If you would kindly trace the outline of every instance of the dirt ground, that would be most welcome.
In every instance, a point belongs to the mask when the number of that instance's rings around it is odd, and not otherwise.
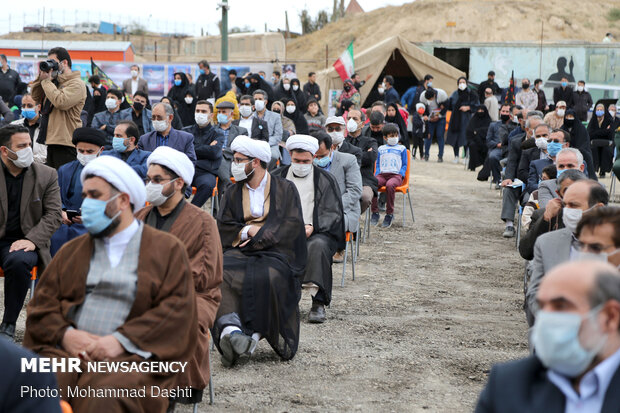
[[[402,228],[402,195],[397,195],[394,227],[386,230],[373,227],[366,243],[361,245],[354,283],[348,265],[345,286],[340,288],[341,264],[334,265],[334,288],[332,305],[327,311],[328,322],[320,326],[302,322],[299,350],[293,361],[282,362],[263,340],[249,364],[231,369],[223,368],[218,352],[212,358],[215,405],[209,407],[207,393],[199,411],[352,411],[463,412],[472,411],[491,364],[527,355],[527,328],[522,309],[522,263],[512,240],[501,239],[500,200],[498,192],[489,188],[489,184],[477,182],[474,173],[465,171],[463,165],[452,165],[452,149],[447,147],[444,164],[436,163],[437,148],[433,145],[430,162],[415,160],[411,178],[412,197],[416,221],[407,216],[407,226]],[[310,296],[304,295],[300,306],[304,321],[310,306]],[[25,320],[24,310],[18,324],[17,339],[22,340]],[[190,412],[192,408],[183,406],[176,411]]]

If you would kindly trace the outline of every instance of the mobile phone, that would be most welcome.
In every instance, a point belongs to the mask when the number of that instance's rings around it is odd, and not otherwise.
[[[74,219],[73,218],[81,215],[80,211],[76,210],[66,210],[67,218],[70,220]]]

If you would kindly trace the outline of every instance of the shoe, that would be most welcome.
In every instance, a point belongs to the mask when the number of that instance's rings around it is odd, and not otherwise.
[[[313,302],[312,307],[308,315],[308,322],[310,323],[317,324],[324,323],[326,319],[326,316],[325,312],[324,305],[317,302]]]
[[[370,224],[373,226],[379,225],[378,224],[380,216],[379,213],[372,213],[371,218]]]
[[[393,215],[389,214],[385,216],[382,224],[382,228],[387,228],[391,227],[393,220]]]
[[[14,339],[16,324],[8,323],[1,323],[0,326],[0,335],[4,335],[7,339],[8,338],[12,340]]]
[[[437,162],[440,163],[444,162],[443,161],[442,157],[439,157]]]
[[[502,235],[505,238],[513,238],[515,235],[515,230],[514,226],[510,226],[512,227],[506,227],[505,230]]]
[[[231,367],[236,363],[243,363],[250,359],[251,353],[251,349],[256,346],[256,342],[252,337],[248,336],[240,331],[234,331],[233,333],[225,335],[220,342],[220,348],[222,351],[222,364],[226,367]]]
[[[599,176],[599,178],[604,179],[606,177],[606,173],[600,173]]]
[[[458,158],[454,158],[456,159],[453,159],[452,163],[454,164],[458,164],[459,163],[459,159]]]
[[[333,258],[333,262],[336,263],[342,263],[344,260],[344,251],[338,251],[334,254]]]
[[[424,161],[428,162],[429,160],[429,156],[427,155],[424,156]]]
[[[495,189],[498,190],[499,190],[503,187],[498,183],[495,184]]]

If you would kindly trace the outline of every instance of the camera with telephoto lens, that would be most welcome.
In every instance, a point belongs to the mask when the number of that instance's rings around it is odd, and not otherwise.
[[[42,61],[39,63],[39,67],[40,71],[45,72],[47,72],[60,69],[59,68],[59,66],[58,62],[52,59],[48,59],[50,60]]]

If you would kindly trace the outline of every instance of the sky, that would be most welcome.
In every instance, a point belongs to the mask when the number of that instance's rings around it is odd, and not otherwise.
[[[26,2],[11,1],[3,5],[0,17],[0,34],[21,31],[24,25],[43,24],[43,15],[45,15],[45,24],[54,23],[62,25],[72,25],[78,22],[95,22],[104,21],[125,25],[136,22],[144,26],[150,31],[170,33],[183,33],[191,35],[200,35],[202,30],[211,35],[219,34],[218,23],[221,18],[221,11],[216,8],[220,0],[186,0],[179,3],[161,0],[142,1],[108,0],[99,2],[89,1],[66,0],[58,3],[47,0],[30,0]],[[333,0],[292,0],[288,1],[276,0],[229,0],[229,28],[249,26],[257,32],[264,32],[266,23],[268,30],[285,29],[285,11],[287,11],[291,31],[301,32],[299,13],[306,7],[313,18],[321,10],[327,10],[331,15]],[[368,11],[391,5],[401,5],[414,0],[357,0],[364,10]],[[345,8],[348,4],[349,0],[345,0]]]

